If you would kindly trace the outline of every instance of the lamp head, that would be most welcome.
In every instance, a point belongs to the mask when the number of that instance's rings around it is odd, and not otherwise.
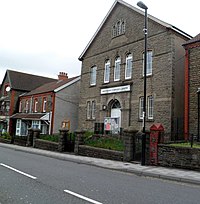
[[[137,4],[137,6],[138,6],[143,9],[147,10],[149,8],[141,1],[140,0]]]

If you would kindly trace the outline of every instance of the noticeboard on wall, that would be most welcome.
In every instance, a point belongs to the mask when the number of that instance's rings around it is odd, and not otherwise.
[[[107,131],[111,132],[113,134],[118,134],[120,130],[119,123],[119,118],[115,117],[117,118],[105,117],[104,120],[104,130]]]

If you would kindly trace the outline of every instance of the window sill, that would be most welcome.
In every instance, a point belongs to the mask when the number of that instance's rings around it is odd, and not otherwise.
[[[146,78],[149,78],[153,77],[153,74],[148,74],[150,75],[146,75]],[[144,77],[145,76],[140,77],[143,79]]]
[[[97,119],[86,119],[86,121],[95,121]]]
[[[156,120],[154,119],[146,119],[146,122],[154,122]],[[143,119],[138,119],[138,122],[143,122]]]
[[[90,85],[89,88],[96,87],[96,83],[95,85]]]

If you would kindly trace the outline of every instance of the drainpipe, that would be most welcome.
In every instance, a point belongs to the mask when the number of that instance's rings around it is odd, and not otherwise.
[[[185,58],[185,103],[184,107],[185,105],[184,112],[184,139],[187,140],[189,139],[189,111],[189,53],[188,49],[186,49]]]

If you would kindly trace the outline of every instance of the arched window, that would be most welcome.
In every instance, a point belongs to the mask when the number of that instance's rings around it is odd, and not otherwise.
[[[34,112],[38,112],[38,99],[35,99],[34,102]]]
[[[132,54],[128,54],[126,57],[126,61],[125,74],[125,79],[130,79],[132,74],[132,66],[133,62],[132,64],[133,59],[132,58]]]
[[[114,81],[119,81],[120,79],[120,67],[121,61],[120,57],[117,57],[115,60],[114,76]]]
[[[125,34],[126,23],[125,20],[121,19],[122,20],[118,20],[112,27],[112,37],[115,37],[119,36],[123,34]]]
[[[121,24],[122,35],[123,34],[125,33],[125,23],[124,20]]]
[[[104,83],[108,83],[110,78],[110,60],[106,60],[105,64],[104,77]]]
[[[117,22],[117,35],[118,37],[121,33],[121,22],[119,22],[121,21]]]
[[[95,66],[93,66],[90,71],[90,85],[92,86],[96,85],[96,75],[97,67]]]
[[[116,35],[116,26],[114,24],[112,31],[112,37],[115,37]]]
[[[29,110],[29,102],[30,101],[26,100],[25,105],[25,112],[27,113]]]

